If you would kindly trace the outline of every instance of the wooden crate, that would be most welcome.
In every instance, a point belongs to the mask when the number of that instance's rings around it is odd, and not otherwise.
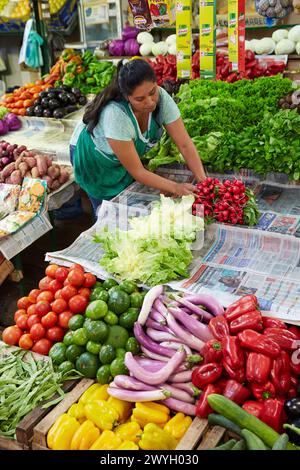
[[[53,409],[35,426],[33,430],[33,434],[32,449],[39,450],[43,448],[47,448],[47,434],[49,430],[54,423],[60,415],[67,412],[71,405],[77,402],[80,397],[94,382],[93,380],[89,379],[82,379],[64,398],[57,406]]]
[[[9,439],[2,436],[0,436],[0,450],[29,450],[29,447],[24,444],[22,444],[13,439]]]
[[[191,425],[176,447],[176,450],[204,450],[210,448],[216,447],[222,440],[225,436],[226,431],[223,427],[217,426],[211,426],[206,419],[195,417]]]

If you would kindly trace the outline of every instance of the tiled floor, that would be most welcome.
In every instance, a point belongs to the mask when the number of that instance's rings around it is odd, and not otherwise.
[[[7,279],[4,282],[0,287],[0,326],[5,326],[13,324],[13,316],[16,309],[16,302],[19,297],[26,294],[32,289],[37,287],[38,282],[44,275],[44,271],[47,264],[44,260],[45,253],[53,250],[51,243],[51,233],[49,232],[25,249],[21,254],[24,278],[22,283],[17,283]],[[64,220],[55,220],[57,250],[62,249],[70,245],[79,235],[82,232],[89,228],[92,224],[92,219],[90,203],[84,194],[82,194],[82,214],[74,219]]]

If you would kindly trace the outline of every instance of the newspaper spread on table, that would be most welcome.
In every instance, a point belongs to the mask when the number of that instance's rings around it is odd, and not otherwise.
[[[222,175],[209,172],[210,176],[230,179],[236,177],[242,179],[255,192],[261,214],[258,224],[251,228],[244,226],[232,226],[224,224],[213,224],[206,229],[204,245],[200,251],[194,252],[194,259],[189,269],[190,278],[169,283],[173,288],[195,292],[214,292],[225,306],[246,293],[255,293],[259,299],[261,307],[267,315],[274,316],[290,323],[300,323],[300,184],[289,181],[286,175],[270,174],[264,179],[248,170],[237,173]],[[115,221],[110,219],[109,213],[118,211],[119,206],[128,208],[128,217],[149,212],[152,202],[159,199],[159,192],[135,182],[111,201],[104,201],[98,215],[97,223],[83,234],[68,248],[59,252],[47,253],[46,260],[68,264],[79,262],[100,278],[107,278],[108,274],[98,265],[102,254],[100,246],[93,242],[93,236],[98,230],[106,225],[112,230],[116,228]],[[193,182],[193,177],[189,171],[179,166],[175,168],[162,168],[157,171],[161,175],[179,182]]]

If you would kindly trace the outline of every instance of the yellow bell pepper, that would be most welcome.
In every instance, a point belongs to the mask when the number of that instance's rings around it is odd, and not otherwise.
[[[131,441],[125,441],[116,449],[119,450],[139,450],[139,449],[138,445]]]
[[[114,430],[115,434],[119,436],[122,440],[127,441],[131,441],[135,443],[139,441],[142,431],[138,423],[136,422],[129,422],[122,424],[115,428]]]
[[[139,447],[143,450],[173,450],[177,447],[177,442],[175,438],[166,431],[162,429],[154,423],[148,423],[145,427],[140,441],[139,442]]]
[[[91,420],[100,430],[111,430],[115,426],[118,421],[119,415],[117,411],[111,406],[109,406],[107,402],[103,400],[99,400],[93,402],[87,403],[84,408],[85,408],[85,412],[87,419]]]
[[[84,418],[85,418],[85,413],[83,404],[80,403],[76,403],[72,405],[67,412],[68,415],[77,419],[78,420]]]
[[[131,414],[131,412],[133,405],[132,403],[117,399],[118,398],[110,397],[107,401],[107,403],[111,406],[118,412],[119,416],[119,417],[118,421],[122,423],[123,423],[128,419]]]
[[[92,401],[99,400],[106,400],[110,397],[109,396],[108,392],[107,394],[108,384],[102,385],[98,383],[95,384],[91,385],[83,394],[80,398],[79,401],[80,404],[84,405]]]
[[[54,450],[69,450],[73,436],[80,426],[79,422],[73,417],[71,417],[66,414],[57,419],[58,423],[57,425],[57,421],[48,432],[47,443],[50,448]],[[61,417],[65,415],[65,417]]]
[[[86,420],[77,430],[73,436],[70,447],[71,450],[85,450],[89,449],[99,436],[100,432],[98,428],[96,428],[92,421]]]
[[[90,448],[90,450],[115,450],[122,444],[122,440],[119,436],[115,435],[115,433],[109,430],[105,430],[100,436],[93,444]]]
[[[143,427],[148,423],[165,424],[169,420],[169,416],[170,410],[166,406],[151,402],[144,402],[142,403],[136,403],[134,408],[132,414],[136,421]]]
[[[179,412],[167,422],[163,429],[173,436],[177,440],[181,439],[188,429],[192,422],[192,418],[189,416],[185,416],[183,413]]]

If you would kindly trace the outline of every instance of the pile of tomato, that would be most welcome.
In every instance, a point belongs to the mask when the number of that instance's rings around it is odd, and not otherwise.
[[[20,298],[17,302],[17,309],[14,315],[15,325],[5,328],[2,334],[2,338],[5,343],[16,346],[42,354],[47,355],[50,349],[54,343],[62,341],[68,329],[68,324],[73,315],[84,313],[88,303],[92,287],[96,284],[96,278],[93,274],[84,272],[84,268],[76,263],[69,268],[59,266],[55,264],[50,264],[45,271],[46,276],[40,281],[37,289],[31,290],[27,296]]]
[[[13,113],[18,115],[25,116],[27,108],[33,105],[34,101],[39,97],[41,91],[43,91],[52,86],[50,83],[47,83],[43,80],[36,80],[35,83],[28,83],[23,86],[19,88],[14,90],[13,93],[5,94],[0,102],[0,106],[7,108]]]

